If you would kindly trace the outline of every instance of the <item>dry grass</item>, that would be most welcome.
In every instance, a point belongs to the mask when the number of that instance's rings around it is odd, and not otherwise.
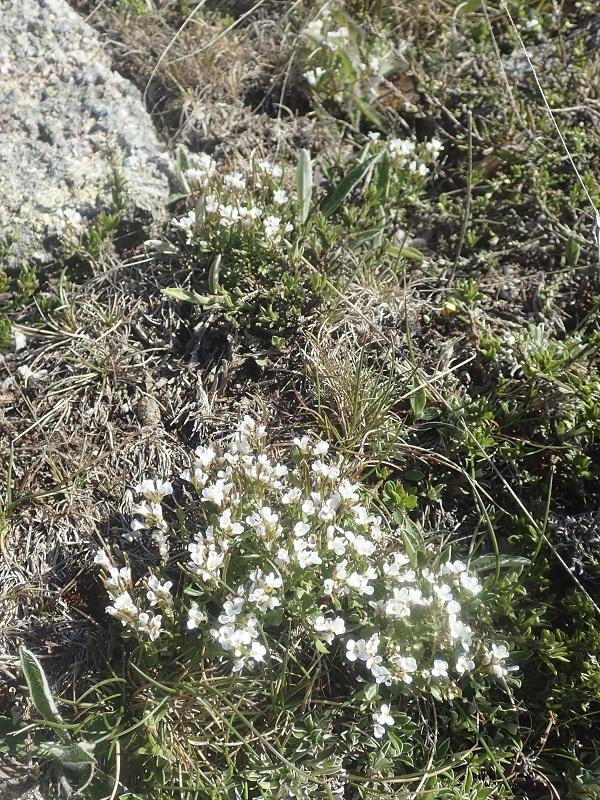
[[[152,3],[146,15],[126,13],[109,3],[93,5],[84,0],[77,5],[105,35],[114,59],[115,68],[133,80],[144,93],[148,107],[164,136],[171,144],[184,143],[192,150],[213,152],[231,158],[236,151],[241,158],[248,158],[251,153],[277,150],[283,157],[292,155],[297,148],[310,145],[319,150],[332,139],[328,129],[313,116],[303,116],[309,107],[308,97],[300,86],[298,68],[290,57],[295,42],[289,12],[299,4],[291,1],[253,4],[219,4],[218,9],[203,8],[194,16],[182,16],[177,2]]]

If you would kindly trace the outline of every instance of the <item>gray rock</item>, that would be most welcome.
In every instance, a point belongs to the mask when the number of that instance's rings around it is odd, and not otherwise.
[[[63,0],[0,0],[0,240],[14,239],[9,261],[32,259],[47,261],[50,257],[48,238],[64,229],[65,218],[89,220],[103,210],[110,209],[115,170],[125,179],[127,204],[125,216],[130,222],[146,223],[163,215],[172,171],[170,158],[158,139],[137,88],[113,71],[98,34]]]

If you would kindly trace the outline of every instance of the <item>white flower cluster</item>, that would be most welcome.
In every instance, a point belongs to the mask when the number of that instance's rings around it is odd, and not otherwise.
[[[431,166],[438,158],[443,148],[442,142],[436,136],[423,144],[419,144],[412,138],[393,138],[382,140],[379,133],[373,132],[368,135],[373,143],[374,152],[386,152],[393,168],[392,175],[397,177],[401,172],[413,176],[425,177],[429,174]]]
[[[199,198],[196,206],[180,217],[171,221],[172,227],[185,233],[188,245],[195,241],[206,246],[218,244],[235,229],[240,234],[259,238],[268,245],[280,244],[284,236],[293,230],[289,208],[291,198],[281,184],[283,170],[279,165],[263,160],[251,165],[251,169],[246,173],[236,171],[229,173],[220,171],[217,162],[205,153],[196,157],[195,165],[184,172],[183,176],[191,195]]]
[[[152,537],[157,544],[162,557],[166,558],[168,551],[168,525],[163,516],[162,502],[165,497],[172,494],[173,490],[170,482],[166,481],[145,480],[136,487],[136,491],[142,495],[144,499],[132,509],[134,517],[131,523],[131,530],[125,537],[130,541],[139,536],[140,532],[147,530],[152,531]]]
[[[377,82],[394,61],[393,53],[382,37],[374,36],[367,39],[362,30],[354,26],[340,4],[326,3],[319,11],[318,15],[307,24],[302,33],[306,44],[305,58],[308,64],[315,64],[304,72],[304,77],[308,84],[319,91],[333,87],[340,88],[349,81],[347,69],[350,64],[356,80]]]
[[[56,211],[54,215],[54,230],[56,234],[60,236],[69,233],[76,235],[81,231],[84,226],[84,221],[82,216],[77,210],[67,207]]]
[[[113,565],[109,557],[103,550],[99,550],[93,561],[103,569],[104,584],[112,603],[106,609],[107,613],[117,619],[140,637],[146,637],[151,641],[158,639],[162,629],[163,615],[170,619],[173,615],[173,598],[171,593],[172,581],[162,581],[156,575],[151,575],[141,581],[141,586],[134,586],[130,567],[119,568]],[[157,607],[162,613],[155,613],[153,607]],[[145,588],[145,599],[140,596]],[[145,602],[149,607],[144,609]]]
[[[270,643],[288,626],[313,639],[325,653],[328,647],[345,654],[345,660],[379,686],[397,685],[425,691],[434,686],[449,697],[460,691],[459,682],[467,673],[486,673],[502,680],[512,669],[505,644],[485,644],[477,627],[482,585],[464,562],[443,557],[411,559],[400,545],[403,531],[395,529],[374,509],[364,486],[350,478],[349,465],[340,457],[330,456],[327,442],[305,436],[295,439],[287,464],[279,460],[279,450],[268,446],[265,428],[247,415],[224,446],[200,446],[181,477],[207,521],[188,538],[185,560],[179,565],[195,600],[190,606],[183,595],[177,614],[172,614],[171,584],[153,576],[144,582],[149,609],[140,610],[128,568],[118,570],[104,553],[96,558],[105,571],[105,582],[113,603],[107,611],[136,633],[145,633],[153,641],[160,633],[162,619],[152,611],[156,606],[180,634],[191,630],[232,659],[234,672],[270,659]],[[167,527],[161,503],[173,491],[170,482],[143,481],[138,488],[145,501],[135,508],[135,528],[154,528],[163,557],[168,555]],[[391,723],[378,720],[376,731]],[[179,532],[180,538],[189,529],[187,523]]]

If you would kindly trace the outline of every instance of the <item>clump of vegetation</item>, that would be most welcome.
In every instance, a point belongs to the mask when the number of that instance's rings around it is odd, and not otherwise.
[[[227,320],[238,328],[270,332],[278,338],[293,329],[313,308],[335,296],[336,284],[346,276],[343,261],[339,256],[340,247],[349,246],[357,255],[369,248],[377,247],[383,257],[403,255],[403,244],[389,245],[384,239],[398,228],[398,217],[385,212],[402,195],[405,204],[417,203],[426,179],[439,154],[441,145],[437,138],[420,145],[410,138],[383,139],[374,134],[338,178],[326,164],[319,165],[329,180],[328,191],[315,186],[310,154],[302,150],[292,177],[278,164],[259,159],[244,171],[225,172],[208,154],[192,160],[181,151],[179,175],[189,211],[172,220],[172,227],[184,235],[176,250],[159,242],[153,244],[176,260],[191,263],[189,282],[205,291],[180,287],[165,290],[165,295],[206,307],[222,307]]]
[[[600,798],[600,665],[598,504],[600,395],[595,244],[589,234],[600,195],[593,169],[599,146],[594,136],[597,14],[592,3],[494,5],[378,2],[196,5],[126,1],[98,6],[100,24],[134,47],[140,83],[155,100],[163,131],[186,141],[178,156],[179,188],[168,229],[139,257],[147,274],[123,270],[133,297],[127,352],[143,342],[148,374],[160,387],[165,427],[141,428],[153,457],[128,458],[118,470],[143,498],[123,524],[110,518],[91,571],[104,662],[62,686],[60,709],[40,702],[30,750],[62,789],[83,795],[211,800],[297,797],[498,799]],[[112,234],[110,214],[84,240],[106,312],[84,325],[101,339],[118,329],[102,240]],[[574,162],[565,156],[506,9],[527,46]],[[107,354],[100,400],[125,383],[129,368]],[[178,480],[161,468],[172,437],[192,457]],[[47,312],[54,341],[76,326],[61,305]],[[112,436],[130,401],[118,392],[105,425]],[[268,411],[269,436],[245,411],[249,399]],[[23,275],[22,315],[35,294],[31,278]],[[9,513],[29,505],[13,491]],[[42,680],[27,653],[23,665]]]
[[[498,691],[510,698],[510,686],[519,685],[512,674],[516,669],[505,644],[497,641],[493,620],[496,609],[495,581],[478,581],[478,564],[489,576],[489,558],[475,557],[469,566],[457,558],[457,548],[441,548],[406,517],[390,489],[385,510],[358,477],[362,465],[328,455],[328,442],[303,435],[282,462],[280,451],[268,443],[265,428],[246,415],[229,441],[197,448],[190,467],[180,476],[189,488],[181,497],[174,515],[163,505],[175,492],[170,481],[144,479],[138,488],[142,498],[125,538],[131,542],[148,530],[161,564],[136,578],[124,552],[101,550],[96,554],[109,600],[106,611],[119,622],[129,647],[125,652],[139,684],[162,712],[155,719],[154,746],[148,750],[148,716],[136,700],[123,720],[115,723],[118,705],[108,697],[84,705],[75,722],[104,776],[110,757],[102,746],[108,732],[127,749],[127,772],[121,779],[145,789],[138,776],[160,772],[167,784],[194,784],[203,792],[224,781],[223,791],[267,797],[286,796],[293,786],[296,796],[328,797],[351,789],[362,795],[362,781],[354,778],[366,771],[380,782],[412,772],[419,763],[405,753],[404,725],[417,734],[404,709],[430,697],[453,704],[461,697]],[[194,753],[207,726],[211,735],[200,764]],[[95,742],[93,736],[103,718],[111,726]],[[254,745],[242,741],[251,730]]]

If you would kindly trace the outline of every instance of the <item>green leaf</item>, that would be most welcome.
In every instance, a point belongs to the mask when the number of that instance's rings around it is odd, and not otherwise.
[[[220,267],[222,258],[221,254],[218,254],[213,261],[210,268],[208,278],[208,282],[209,290],[215,295],[219,290],[219,281]]]
[[[407,557],[409,558],[412,566],[416,568],[419,564],[419,556],[425,552],[424,540],[421,531],[404,512],[399,509],[394,512],[394,519],[400,524],[400,531],[403,541]]]
[[[581,249],[581,245],[573,238],[568,239],[566,246],[565,257],[566,265],[570,267],[575,267],[579,260]]]
[[[27,683],[31,699],[36,709],[44,720],[57,724],[62,725],[63,721],[51,693],[48,682],[40,662],[32,652],[21,646],[20,651],[21,667]],[[69,734],[63,730],[57,730],[57,735],[63,743],[70,743]]]
[[[9,754],[18,757],[22,757],[27,756],[28,748],[23,736],[19,737],[19,732],[15,727],[13,720],[7,717],[0,716],[0,754]]]
[[[190,192],[190,188],[184,174],[189,168],[189,161],[187,153],[183,147],[179,146],[176,152],[176,173],[184,193],[182,197],[187,197]]]
[[[390,161],[388,155],[384,154],[377,167],[376,180],[376,185],[377,197],[380,203],[384,203],[387,202],[389,196],[390,178]]]
[[[38,749],[40,757],[47,758],[58,761],[66,769],[73,772],[80,773],[83,771],[87,771],[90,766],[94,766],[96,762],[93,754],[94,744],[84,741],[76,744],[60,744],[52,742],[46,742],[41,744]]]
[[[364,117],[381,131],[388,132],[390,127],[386,120],[381,115],[377,113],[371,105],[367,103],[358,96],[354,96],[353,101],[358,109]]]
[[[218,298],[211,296],[201,295],[191,290],[187,290],[180,287],[175,287],[161,290],[162,294],[170,298],[194,304],[200,306],[211,306],[218,303]]]
[[[415,417],[419,419],[422,415],[427,403],[427,396],[424,388],[419,376],[415,374],[412,382],[413,390],[410,396],[410,400],[411,408]]]
[[[492,553],[480,556],[471,560],[469,566],[473,570],[477,572],[484,572],[496,570],[497,566],[501,569],[516,569],[520,572],[531,564],[531,559],[519,556],[497,555]]]
[[[297,204],[297,212],[301,223],[304,224],[309,216],[312,195],[313,183],[313,178],[310,151],[303,149],[299,153],[296,174]]]
[[[176,164],[177,168],[180,172],[184,172],[188,170],[190,165],[186,149],[179,145],[176,152]]]
[[[378,226],[366,230],[351,238],[348,243],[348,247],[350,250],[354,250],[358,249],[369,242],[374,240],[381,235],[384,229],[383,226]]]
[[[396,508],[408,510],[409,511],[414,509],[417,504],[418,497],[411,493],[407,492],[403,485],[399,482],[387,481],[384,486],[384,493],[394,504]]]
[[[387,248],[389,255],[400,258],[401,257],[410,260],[420,262],[424,260],[424,254],[416,248],[408,246],[398,246],[392,245]]]
[[[358,184],[365,176],[370,167],[379,156],[373,156],[354,165],[346,174],[322,204],[321,211],[326,218],[330,217],[339,207],[348,195]]]

